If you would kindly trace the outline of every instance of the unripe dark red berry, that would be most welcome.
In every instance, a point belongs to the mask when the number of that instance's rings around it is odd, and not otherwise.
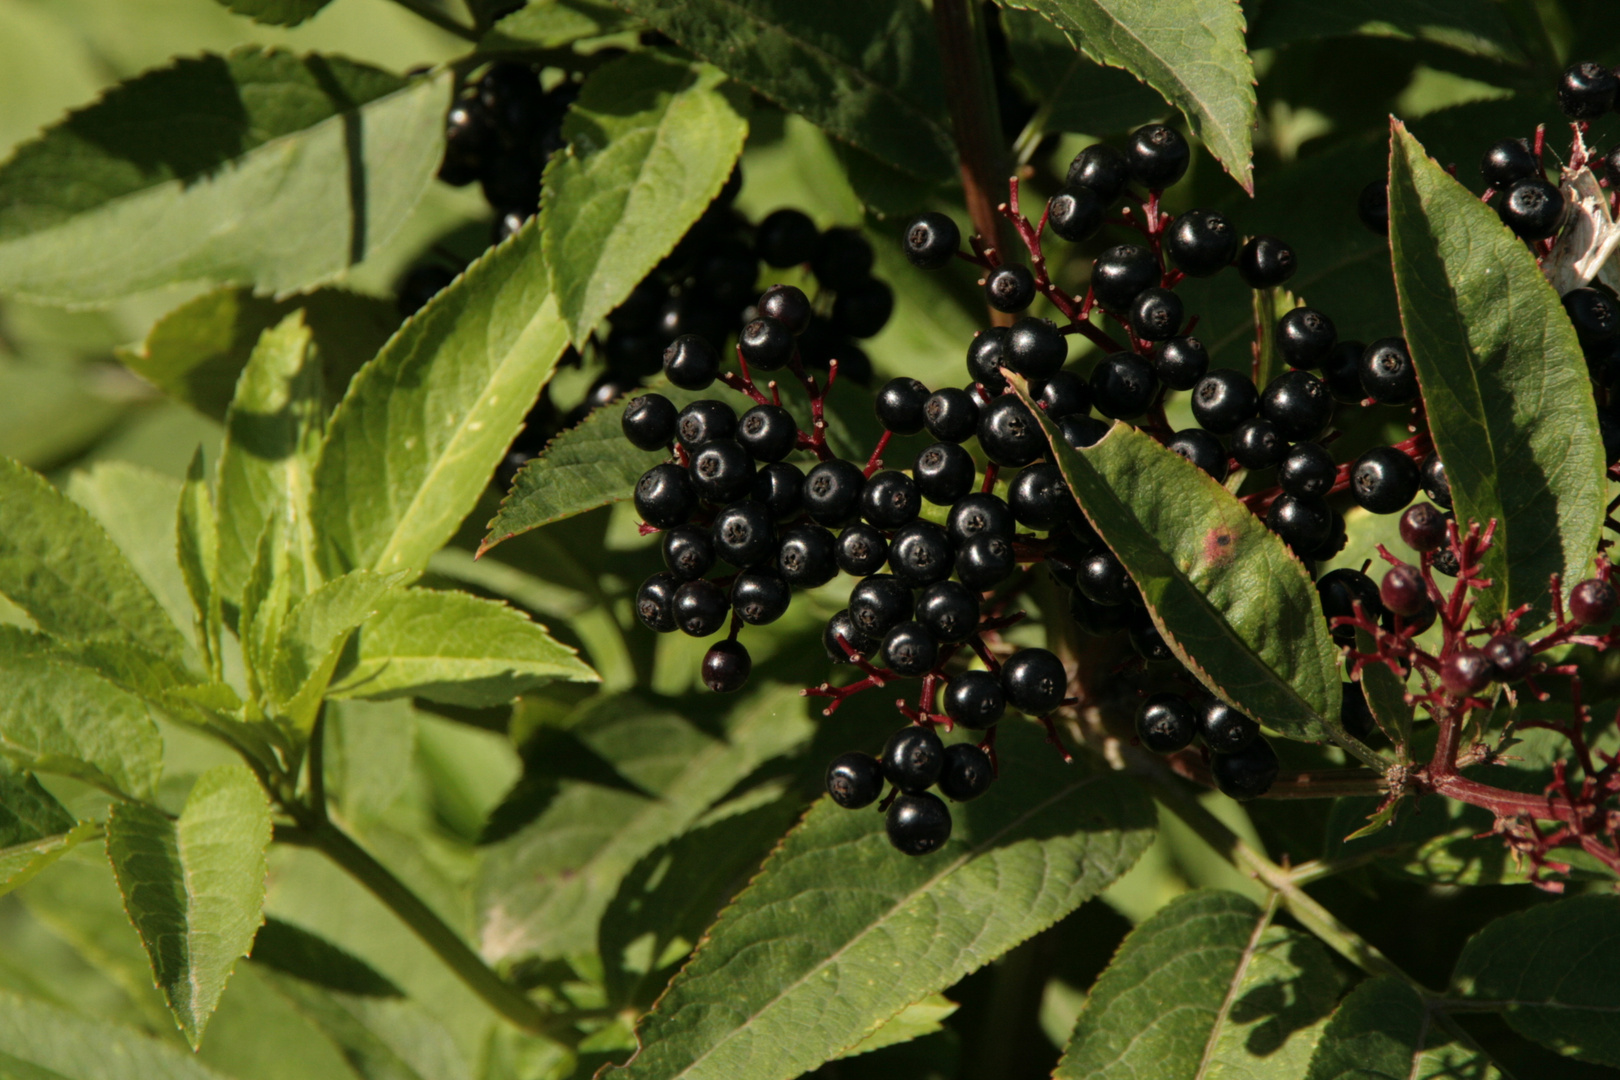
[[[1570,593],[1568,608],[1570,617],[1579,624],[1589,626],[1608,622],[1613,616],[1620,601],[1613,586],[1596,578],[1579,582]]]
[[[1515,634],[1499,634],[1492,637],[1485,645],[1482,650],[1496,668],[1497,677],[1506,680],[1517,680],[1528,674],[1534,662],[1534,655],[1528,642]]]
[[[1410,547],[1419,552],[1435,551],[1447,542],[1447,523],[1444,513],[1432,504],[1424,502],[1415,504],[1407,508],[1400,519],[1399,528],[1402,539]]]
[[[1430,603],[1424,581],[1417,568],[1409,564],[1401,564],[1391,568],[1384,576],[1379,591],[1381,601],[1391,612],[1406,618],[1411,618],[1421,613]]]
[[[1440,675],[1442,683],[1449,692],[1458,695],[1476,695],[1491,683],[1495,671],[1493,664],[1482,650],[1465,646],[1442,659]]]

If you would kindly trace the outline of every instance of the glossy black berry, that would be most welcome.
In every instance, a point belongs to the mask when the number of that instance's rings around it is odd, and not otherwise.
[[[1159,693],[1146,698],[1139,707],[1136,717],[1136,732],[1143,745],[1156,754],[1170,754],[1188,748],[1197,734],[1197,714],[1192,704],[1183,695],[1172,693]]]
[[[982,533],[1011,539],[1014,532],[1014,518],[1006,502],[996,494],[980,492],[968,495],[956,502],[947,518],[947,534],[954,544],[961,545]]]
[[[1483,647],[1483,652],[1495,667],[1497,678],[1509,681],[1520,679],[1529,673],[1535,661],[1534,654],[1529,643],[1516,634],[1505,633],[1496,635],[1489,639]]]
[[[739,335],[738,346],[739,354],[751,369],[765,371],[774,371],[786,366],[793,356],[795,349],[794,336],[784,323],[769,316],[760,316],[744,326]]]
[[[1236,801],[1249,801],[1263,796],[1272,786],[1280,769],[1280,763],[1273,747],[1263,738],[1257,738],[1240,752],[1226,754],[1212,754],[1210,765],[1212,777],[1218,790]]]
[[[961,583],[954,581],[940,581],[924,589],[918,597],[915,611],[916,619],[934,641],[949,643],[963,641],[978,628],[980,609],[978,596]]]
[[[944,694],[945,713],[956,723],[969,729],[980,730],[989,728],[1000,720],[1005,711],[1006,699],[999,678],[987,671],[974,669],[953,676]]]
[[[1043,380],[1051,377],[1059,371],[1067,357],[1067,344],[1053,321],[1044,318],[1025,316],[1017,320],[1010,329],[1007,341],[1007,357],[1010,367],[1029,380]]]
[[[1092,402],[1097,411],[1112,419],[1131,419],[1143,414],[1151,404],[1157,388],[1153,366],[1145,357],[1135,353],[1118,352],[1103,356],[1092,371],[1089,383]]]
[[[993,392],[998,392],[1006,385],[1000,368],[1013,366],[1010,351],[1010,327],[993,327],[976,334],[968,349],[967,358],[967,367],[971,378]]]
[[[1095,193],[1105,206],[1114,202],[1123,192],[1130,177],[1130,167],[1125,155],[1112,146],[1099,143],[1082,150],[1072,161],[1066,174],[1066,184],[1084,186]]]
[[[690,390],[703,390],[712,384],[720,370],[720,360],[717,352],[705,339],[689,334],[677,338],[664,350],[662,362],[665,375],[673,385]]]
[[[773,462],[759,469],[755,474],[749,498],[767,506],[776,521],[786,521],[798,516],[803,510],[804,473],[795,465],[787,462]]]
[[[1323,575],[1316,583],[1324,618],[1329,621],[1330,632],[1336,644],[1349,645],[1355,642],[1354,627],[1331,625],[1334,618],[1353,618],[1355,605],[1358,601],[1367,617],[1375,621],[1381,618],[1384,612],[1377,585],[1363,572],[1349,568],[1340,568]]]
[[[955,503],[970,491],[976,476],[976,466],[970,454],[959,445],[950,443],[935,443],[920,452],[914,462],[913,475],[916,490],[921,497],[936,505],[948,506]]]
[[[924,403],[924,424],[930,435],[940,442],[960,443],[975,434],[980,424],[980,408],[976,400],[965,390],[948,387],[934,392]]]
[[[1365,343],[1358,341],[1340,341],[1321,363],[1322,380],[1336,401],[1347,404],[1360,403],[1367,395],[1361,381],[1361,362],[1366,350]]]
[[[1539,174],[1540,166],[1526,140],[1509,138],[1494,143],[1483,156],[1480,165],[1481,172],[1488,185],[1499,189],[1506,188],[1516,181]]]
[[[1516,182],[1508,188],[1498,208],[1500,219],[1521,239],[1534,241],[1549,238],[1558,232],[1564,221],[1567,208],[1563,196],[1558,187],[1539,177],[1531,177]]]
[[[1377,340],[1367,347],[1360,364],[1360,376],[1362,387],[1368,396],[1383,404],[1406,404],[1416,399],[1420,391],[1416,371],[1404,338],[1391,337]]]
[[[1152,359],[1153,370],[1159,381],[1171,390],[1191,390],[1208,371],[1209,355],[1201,340],[1195,337],[1173,337],[1159,346]]]
[[[1009,487],[1007,499],[1008,506],[1017,522],[1031,529],[1048,531],[1078,511],[1078,507],[1058,467],[1048,462],[1038,462],[1020,470]]]
[[[1298,444],[1290,449],[1279,467],[1278,484],[1289,494],[1303,496],[1326,496],[1337,479],[1337,467],[1331,454],[1320,445],[1308,442]]]
[[[1061,661],[1049,650],[1038,648],[1025,648],[1017,651],[1003,663],[1001,674],[1002,687],[1008,703],[1017,709],[1031,716],[1043,716],[1057,708],[1067,693],[1068,676]]]
[[[1227,472],[1228,456],[1219,439],[1205,430],[1197,428],[1189,428],[1175,433],[1165,444],[1166,448],[1183,457],[1219,482],[1224,480]]]
[[[1080,449],[1093,445],[1104,437],[1112,427],[1109,423],[1088,415],[1076,415],[1064,418],[1058,422],[1059,432],[1064,442],[1073,449]]]
[[[758,299],[758,314],[776,319],[796,336],[803,334],[809,326],[813,313],[811,303],[803,291],[795,286],[783,284],[775,284],[766,289]]]
[[[783,532],[778,545],[776,563],[781,577],[791,586],[797,588],[814,588],[831,580],[839,572],[836,557],[837,541],[831,532],[819,525],[801,523]]]
[[[846,809],[860,809],[876,801],[883,792],[884,778],[881,764],[872,755],[856,751],[842,754],[829,765],[825,779],[825,788],[835,803]]]
[[[946,748],[943,768],[937,783],[941,794],[954,801],[963,802],[976,798],[988,790],[995,778],[993,764],[984,750],[970,743],[957,743]]]
[[[870,525],[858,522],[843,529],[836,542],[835,557],[838,569],[856,576],[864,576],[875,573],[888,561],[888,541],[882,532]]]
[[[714,503],[729,503],[747,495],[753,486],[754,463],[747,450],[734,439],[722,439],[706,443],[692,456],[690,470],[693,486],[700,497]]]
[[[894,310],[894,292],[886,283],[873,277],[846,286],[838,292],[831,314],[832,323],[836,329],[854,338],[866,338],[874,336],[886,325]]]
[[[990,271],[985,280],[984,290],[987,302],[998,311],[1013,313],[1026,309],[1035,300],[1036,288],[1034,277],[1028,268],[1018,264],[1007,264]]]
[[[1202,428],[1218,435],[1231,433],[1244,421],[1256,416],[1259,406],[1259,394],[1253,382],[1248,376],[1231,369],[1221,369],[1208,373],[1193,388],[1191,406],[1194,417]]]
[[[1255,721],[1219,698],[1207,697],[1196,706],[1197,735],[1213,753],[1235,753],[1250,745],[1259,735],[1259,726]]]
[[[914,521],[896,532],[889,546],[889,566],[896,575],[912,587],[923,587],[951,576],[956,554],[944,529],[928,521]]]
[[[795,209],[785,208],[774,211],[761,220],[755,231],[755,249],[760,258],[770,266],[783,268],[808,262],[815,252],[819,234],[814,222],[802,212]]]
[[[774,515],[765,504],[754,501],[743,501],[731,504],[717,513],[710,533],[715,551],[719,559],[735,567],[744,568],[760,563],[774,553],[777,544]]]
[[[840,642],[848,645],[850,649],[863,657],[870,656],[876,652],[879,644],[877,640],[860,631],[846,608],[833,615],[823,632],[823,647],[829,661],[835,664],[850,663],[849,653]]]
[[[1097,301],[1110,310],[1124,312],[1141,291],[1159,284],[1161,266],[1150,250],[1140,245],[1124,244],[1107,249],[1094,260],[1090,286]]]
[[[760,404],[750,409],[739,419],[737,440],[757,462],[778,462],[794,449],[799,431],[796,421],[784,408],[769,404]]]
[[[1350,477],[1350,491],[1358,505],[1375,514],[1395,513],[1405,507],[1416,494],[1419,486],[1418,468],[1407,455],[1391,446],[1377,446],[1363,453],[1352,466]]]
[[[724,640],[710,647],[702,660],[701,669],[701,678],[706,687],[712,691],[726,693],[738,691],[745,685],[751,672],[751,658],[747,650],[740,642],[733,640]]]
[[[675,437],[688,452],[692,452],[711,441],[734,438],[737,428],[736,413],[724,402],[712,399],[702,399],[688,405],[679,412]]]
[[[728,321],[709,301],[694,290],[670,297],[661,307],[654,329],[667,340],[690,334],[710,340],[719,340],[725,337],[728,329]]]
[[[621,421],[622,430],[627,440],[640,449],[649,451],[667,448],[675,438],[678,419],[677,409],[669,399],[660,394],[650,393],[638,396],[627,403]]]
[[[1594,578],[1579,582],[1570,593],[1568,604],[1568,614],[1573,621],[1584,626],[1592,626],[1606,623],[1612,619],[1620,602],[1620,597],[1612,585],[1605,581]]]
[[[1425,492],[1433,502],[1443,509],[1450,510],[1454,506],[1451,487],[1445,466],[1437,454],[1430,452],[1419,465],[1420,482]]]
[[[914,434],[922,430],[924,422],[924,405],[930,394],[928,388],[918,380],[903,376],[891,379],[878,390],[875,406],[876,416],[885,429],[903,435]]]
[[[1564,71],[1559,80],[1557,89],[1559,105],[1564,114],[1573,120],[1591,120],[1600,117],[1614,106],[1620,83],[1614,72],[1602,64],[1588,61],[1574,64]]]
[[[1133,132],[1126,146],[1126,157],[1132,178],[1149,189],[1162,190],[1178,182],[1186,173],[1190,160],[1190,146],[1180,132],[1161,124],[1149,124]]]
[[[688,471],[678,465],[666,463],[649,468],[637,481],[634,498],[637,512],[646,523],[657,528],[669,528],[686,523],[697,508],[698,498]]]
[[[1279,353],[1293,368],[1314,368],[1319,366],[1332,350],[1337,340],[1335,324],[1327,315],[1313,308],[1303,307],[1288,311],[1276,324],[1275,343]]]
[[[1582,287],[1566,292],[1562,298],[1563,306],[1583,347],[1590,346],[1615,336],[1620,330],[1620,306],[1611,294],[1592,287]]]
[[[892,845],[902,853],[911,856],[919,856],[931,853],[943,846],[950,837],[952,824],[949,809],[941,799],[929,792],[901,794],[890,806],[885,817],[886,833]]]
[[[908,224],[903,241],[903,249],[908,261],[921,269],[936,270],[948,265],[960,247],[960,231],[954,220],[944,214],[930,211],[919,214]]]
[[[1142,659],[1151,662],[1165,662],[1174,659],[1174,654],[1158,629],[1141,609],[1132,609],[1131,615],[1127,617],[1127,627],[1129,640],[1133,648]]]
[[[706,637],[718,631],[726,624],[731,610],[726,591],[711,581],[703,579],[681,583],[675,591],[673,608],[677,627],[685,634],[695,637]]]
[[[878,473],[868,479],[862,494],[861,514],[866,521],[881,529],[896,529],[915,520],[921,508],[921,499],[914,481],[907,474],[892,470]]]
[[[890,629],[879,650],[883,666],[901,676],[916,677],[925,674],[934,667],[938,654],[937,643],[918,621],[906,621]]]
[[[1322,381],[1308,371],[1297,369],[1286,372],[1272,380],[1261,395],[1260,414],[1277,426],[1280,434],[1292,441],[1308,440],[1319,436],[1327,426],[1333,415],[1334,403],[1332,396]]]
[[[1047,225],[1056,235],[1069,242],[1076,243],[1088,240],[1098,232],[1103,224],[1107,207],[1105,201],[1094,191],[1084,185],[1074,184],[1065,187],[1049,199],[1047,206]]]
[[[839,292],[870,277],[874,256],[871,246],[857,229],[846,227],[832,227],[822,234],[815,253],[811,260],[812,270],[819,283],[826,288]]]
[[[1419,615],[1429,607],[1431,603],[1424,581],[1417,567],[1407,564],[1400,564],[1391,567],[1385,574],[1379,586],[1379,597],[1384,607],[1396,615],[1409,619]]]
[[[456,101],[447,113],[445,125],[446,149],[438,174],[441,180],[454,186],[465,186],[478,178],[488,156],[499,149],[493,120],[477,96],[467,96]]]
[[[1009,576],[1016,567],[1016,557],[1010,540],[998,535],[982,534],[965,541],[956,552],[955,570],[962,583],[972,590],[981,591],[991,589]]]
[[[674,575],[666,572],[659,572],[646,579],[638,590],[635,602],[636,615],[645,627],[659,633],[669,633],[678,629],[674,606],[675,594],[681,583]]]
[[[1155,287],[1147,289],[1137,295],[1130,304],[1128,317],[1131,328],[1137,338],[1150,342],[1164,341],[1176,336],[1181,330],[1185,316],[1184,305],[1179,295],[1168,289]]]
[[[862,469],[854,463],[838,459],[818,463],[807,475],[803,492],[804,509],[814,521],[827,527],[838,527],[854,520],[858,515],[866,481]]]
[[[1389,201],[1387,181],[1381,178],[1371,181],[1361,189],[1357,199],[1357,215],[1362,224],[1370,231],[1378,235],[1387,235],[1389,224]]]
[[[1173,264],[1189,277],[1204,277],[1212,275],[1232,263],[1238,250],[1238,233],[1229,219],[1218,211],[1195,209],[1185,212],[1176,218],[1163,238],[1164,249]]]
[[[1105,548],[1094,552],[1081,561],[1076,568],[1076,588],[1094,603],[1105,605],[1117,605],[1130,602],[1136,594],[1136,588],[1120,560],[1109,550]]]
[[[1290,449],[1288,443],[1273,423],[1263,418],[1256,417],[1242,422],[1231,434],[1230,445],[1231,456],[1244,468],[1258,470],[1280,464],[1286,457]]]
[[[1298,268],[1294,251],[1287,243],[1274,236],[1263,235],[1254,237],[1244,244],[1238,255],[1237,265],[1240,277],[1252,288],[1257,289],[1278,287],[1289,280]]]
[[[1321,498],[1284,494],[1275,499],[1266,515],[1266,525],[1299,554],[1305,555],[1326,542],[1332,534],[1332,511]]]
[[[890,736],[879,758],[886,779],[904,792],[913,792],[925,790],[937,781],[944,764],[944,746],[932,727],[912,724],[900,729]]]
[[[888,575],[874,574],[857,583],[851,593],[848,611],[856,629],[863,635],[880,640],[892,627],[909,618],[913,610],[914,598],[911,588],[897,578]]]
[[[980,447],[991,460],[1003,466],[1020,467],[1034,461],[1047,449],[1044,434],[1039,424],[1022,401],[1012,395],[1003,395],[995,398],[980,411],[977,432]]]
[[[668,529],[662,534],[661,551],[664,562],[670,573],[679,581],[691,580],[702,577],[713,567],[716,557],[708,528],[687,524]]]
[[[1075,373],[1067,371],[1058,371],[1043,381],[1030,385],[1031,396],[1050,420],[1058,420],[1068,416],[1086,413],[1090,408],[1090,394],[1088,383]]]

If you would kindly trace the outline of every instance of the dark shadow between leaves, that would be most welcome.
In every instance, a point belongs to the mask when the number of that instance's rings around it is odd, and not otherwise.
[[[360,959],[310,932],[272,917],[268,917],[257,933],[249,960],[330,990],[366,997],[404,997],[404,992],[392,982]]]

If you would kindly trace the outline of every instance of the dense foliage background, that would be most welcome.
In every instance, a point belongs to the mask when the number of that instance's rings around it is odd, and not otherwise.
[[[820,628],[843,602],[832,585],[747,638],[755,674],[742,694],[719,698],[697,682],[704,642],[643,630],[630,599],[661,560],[624,499],[652,456],[624,446],[611,405],[527,469],[510,501],[495,471],[542,384],[566,416],[604,372],[604,320],[698,220],[740,161],[739,210],[754,222],[782,206],[864,232],[898,301],[883,332],[861,343],[873,375],[960,386],[967,343],[989,319],[971,267],[924,274],[902,258],[899,231],[916,209],[943,209],[970,231],[936,23],[923,3],[529,0],[0,0],[0,458],[0,754],[0,924],[0,1074],[27,1077],[447,1080],[586,1077],[644,1047],[627,1076],[822,1077],[1596,1077],[1620,1074],[1620,943],[1612,877],[1583,863],[1561,896],[1533,887],[1481,809],[1430,796],[1388,828],[1355,840],[1378,796],[1234,802],[1161,773],[1127,777],[1109,700],[1097,702],[1079,762],[1066,767],[1022,719],[1002,733],[1003,777],[939,862],[903,859],[883,842],[880,819],[819,803],[827,760],[849,747],[875,748],[897,722],[890,700],[853,699],[829,719],[798,691],[827,677]],[[1610,0],[1036,0],[977,12],[996,123],[973,143],[1021,170],[1028,213],[1054,191],[1078,149],[1160,119],[1189,131],[1198,149],[1165,208],[1219,207],[1245,232],[1283,235],[1300,256],[1288,293],[1253,293],[1230,273],[1182,289],[1217,366],[1249,369],[1254,328],[1303,297],[1364,341],[1402,333],[1388,240],[1357,221],[1357,196],[1390,168],[1393,114],[1397,168],[1436,234],[1477,241],[1424,152],[1478,193],[1475,163],[1487,144],[1546,124],[1565,146],[1553,80],[1573,59],[1620,63],[1620,11]],[[491,211],[476,189],[435,181],[452,93],[492,58],[522,60],[582,85],[537,218],[488,253]],[[1120,658],[1074,638],[1059,591],[1043,581],[1013,642],[1061,645],[1098,679]],[[1534,731],[1487,771],[1498,787],[1538,793],[1568,745]],[[869,391],[846,378],[828,401],[834,447],[862,460],[878,437]],[[1613,751],[1620,670],[1578,650],[1597,746]],[[1593,449],[1594,420],[1536,426],[1531,389],[1498,412],[1532,456],[1554,435]],[[467,272],[403,327],[394,294],[408,271],[429,261]],[[1561,514],[1562,489],[1522,500],[1503,466],[1504,513],[1517,538]],[[1319,570],[1363,565],[1396,521],[1350,510],[1348,546]],[[1509,355],[1541,354],[1526,322],[1464,301],[1464,327],[1494,326]],[[1052,278],[1080,293],[1102,239],[1049,246]],[[1405,416],[1347,421],[1338,458],[1405,436]],[[1289,770],[1354,765],[1338,746],[1277,739]],[[1515,561],[1514,601],[1538,591],[1561,552]],[[776,856],[655,1010],[670,981],[773,849]],[[1601,151],[1620,138],[1612,112],[1587,137]],[[795,267],[757,282],[812,283]]]

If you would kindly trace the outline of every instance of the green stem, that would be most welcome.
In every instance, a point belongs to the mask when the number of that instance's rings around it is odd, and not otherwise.
[[[548,1015],[519,989],[500,977],[435,913],[417,895],[347,835],[328,821],[291,828],[277,827],[275,840],[318,850],[338,864],[400,918],[483,1001],[518,1028],[543,1034],[548,1028]]]
[[[396,3],[443,30],[471,42],[476,43],[482,39],[478,31],[459,22],[435,7],[430,0],[393,0]]]

